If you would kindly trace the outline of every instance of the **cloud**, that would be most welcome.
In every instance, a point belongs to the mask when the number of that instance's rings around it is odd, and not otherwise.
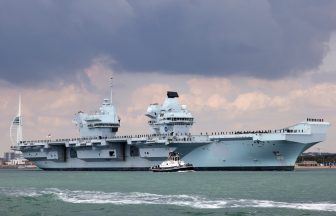
[[[207,105],[211,108],[216,109],[225,108],[225,106],[227,103],[226,99],[222,97],[218,94],[214,94],[209,97],[209,98],[206,102]]]
[[[308,117],[315,118],[324,118],[332,123],[336,121],[335,108],[336,91],[335,76],[336,66],[333,61],[336,49],[334,34],[328,45],[330,49],[316,69],[307,71],[303,75],[269,80],[249,77],[216,77],[187,74],[172,75],[158,72],[134,73],[116,70],[114,60],[107,56],[102,55],[90,61],[89,65],[78,73],[80,78],[77,83],[67,82],[57,82],[57,87],[45,84],[22,88],[0,79],[0,110],[1,116],[0,131],[3,136],[0,152],[8,150],[10,145],[9,138],[9,124],[16,113],[19,91],[23,97],[24,131],[24,139],[41,139],[50,133],[55,137],[73,137],[78,135],[76,129],[71,121],[75,112],[81,110],[87,112],[96,111],[104,97],[109,97],[109,78],[112,73],[115,78],[114,87],[114,99],[121,121],[121,126],[119,134],[131,134],[148,133],[147,119],[144,115],[148,104],[156,102],[163,103],[166,90],[175,90],[179,92],[181,103],[186,104],[193,114],[196,121],[193,127],[193,133],[219,131],[269,129],[281,128],[303,120]],[[328,135],[328,140],[318,145],[324,151],[336,152],[335,146],[333,142],[336,138],[335,128],[333,124]],[[326,74],[334,74],[333,78],[325,78]],[[316,81],[317,76],[324,78]]]
[[[246,93],[239,95],[233,103],[234,108],[235,108],[242,111],[259,109],[263,109],[264,108],[270,104],[270,97],[264,94],[256,92],[249,92],[251,93]]]
[[[114,66],[118,71],[137,72],[155,72],[170,74],[189,74],[208,75],[217,77],[230,76],[246,76],[270,79],[277,79],[299,73],[305,70],[317,68],[327,51],[327,43],[332,32],[336,29],[335,1],[271,1],[261,0],[253,2],[245,1],[130,1],[123,0],[117,1],[46,1],[37,0],[33,1],[0,1],[0,78],[16,84],[35,84],[44,81],[65,80],[70,83],[76,81],[82,70],[89,67],[93,59],[106,56],[114,61]]]
[[[336,84],[333,84],[325,83],[323,84],[319,84],[307,89],[299,89],[293,92],[290,96],[291,100],[298,100],[297,103],[301,101],[302,107],[307,106],[307,105],[316,107],[330,109],[335,106],[336,102]]]

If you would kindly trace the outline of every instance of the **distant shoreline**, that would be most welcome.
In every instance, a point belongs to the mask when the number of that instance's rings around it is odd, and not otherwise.
[[[310,169],[336,169],[336,166],[295,166],[294,170],[295,168],[295,170]]]
[[[0,165],[0,169],[18,169],[18,166],[12,165]]]
[[[26,170],[34,170],[39,168],[36,167],[29,167],[28,165],[28,167],[17,165],[0,165],[0,169],[11,169]]]

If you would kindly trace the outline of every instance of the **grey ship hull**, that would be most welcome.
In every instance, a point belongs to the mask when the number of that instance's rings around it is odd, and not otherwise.
[[[152,137],[136,137],[130,138],[117,137],[109,139],[89,139],[48,141],[32,142],[34,143],[27,142],[23,143],[19,146],[19,150],[23,152],[24,157],[34,162],[39,168],[46,170],[100,170],[123,171],[148,171],[149,168],[160,163],[166,159],[169,152],[174,151],[180,153],[181,159],[187,163],[193,164],[195,170],[287,170],[293,170],[297,158],[302,152],[321,141],[325,140],[326,130],[329,124],[323,124],[302,123],[292,127],[296,129],[285,132],[255,133],[251,134],[225,134],[206,136],[186,136],[172,138]]]
[[[195,170],[276,170],[293,170],[295,162],[298,156],[307,146],[297,143],[293,143],[285,141],[281,142],[271,142],[263,144],[257,144],[252,141],[242,141],[238,139],[237,141],[222,142],[209,144],[195,148],[181,159],[194,165]],[[65,162],[46,160],[41,160],[35,161],[36,165],[42,169],[47,170],[79,170],[134,171],[148,171],[150,167],[160,163],[167,158],[165,157],[151,159],[143,158],[139,156],[133,157],[127,154],[125,160],[117,161],[113,159],[89,159],[85,160],[76,158],[71,158],[67,150],[67,158]],[[283,155],[277,157],[273,152],[278,151]],[[106,149],[116,149],[113,145]],[[89,148],[85,151],[94,151]],[[180,144],[176,144],[178,150]]]

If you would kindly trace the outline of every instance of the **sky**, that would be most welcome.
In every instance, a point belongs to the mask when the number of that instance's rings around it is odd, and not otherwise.
[[[286,127],[310,118],[323,118],[331,123],[336,122],[336,12],[336,1],[291,0],[275,1],[258,0],[252,1],[244,0],[184,0],[110,1],[34,0],[30,1],[0,0],[0,131],[2,135],[0,146],[0,154],[10,149],[9,126],[17,111],[19,93],[22,97],[24,125],[23,132],[25,140],[42,139],[51,134],[53,138],[78,137],[78,132],[72,122],[74,114],[79,111],[91,112],[98,109],[102,100],[109,96],[109,77],[114,76],[114,101],[121,119],[120,134],[132,134],[149,133],[145,114],[148,104],[156,102],[162,103],[168,90],[179,91],[181,103],[186,104],[195,117],[196,122],[192,133],[219,131],[273,129]],[[332,124],[326,141],[314,147],[308,151],[336,152],[336,129]]]

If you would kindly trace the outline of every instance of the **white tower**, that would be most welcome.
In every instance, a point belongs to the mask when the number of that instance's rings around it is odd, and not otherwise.
[[[18,113],[13,120],[10,127],[10,137],[12,145],[17,145],[21,140],[22,142],[22,128],[23,126],[21,112],[21,94],[19,97],[19,104]]]

